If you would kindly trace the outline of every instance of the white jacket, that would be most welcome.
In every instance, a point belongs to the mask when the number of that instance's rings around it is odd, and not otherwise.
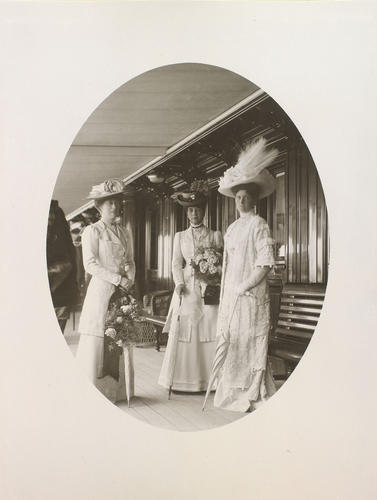
[[[86,271],[92,275],[84,302],[79,325],[79,333],[104,337],[104,324],[110,298],[124,275],[133,282],[135,278],[135,265],[133,255],[133,247],[132,236],[128,230],[122,226],[116,225],[116,234],[101,220],[91,225],[86,227],[82,236],[83,264]]]

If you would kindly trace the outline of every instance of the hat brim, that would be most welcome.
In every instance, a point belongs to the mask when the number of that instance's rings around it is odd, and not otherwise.
[[[85,198],[88,200],[103,200],[111,198],[120,196],[124,194],[123,190],[122,192],[112,193],[105,193],[97,195],[90,195],[90,194]]]
[[[258,199],[262,199],[272,194],[276,188],[276,179],[268,171],[264,170],[256,176],[247,178],[244,178],[241,180],[234,181],[233,183],[229,184],[225,187],[219,187],[218,192],[223,195],[229,197],[235,198],[234,189],[238,186],[242,186],[246,184],[254,184],[258,186]]]
[[[198,199],[194,200],[187,197],[191,193],[185,193],[182,192],[178,193],[174,193],[171,198],[175,201],[180,205],[184,207],[203,207],[206,205],[207,201],[206,197],[202,196],[198,197]]]

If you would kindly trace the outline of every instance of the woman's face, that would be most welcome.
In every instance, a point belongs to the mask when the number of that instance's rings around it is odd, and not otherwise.
[[[113,199],[108,199],[103,201],[98,208],[102,218],[109,221],[114,221],[114,219],[118,216],[120,208],[120,201],[115,198],[111,198]]]
[[[201,207],[188,207],[187,210],[187,216],[191,224],[196,225],[200,224],[202,221],[204,217],[204,209]]]
[[[236,207],[240,214],[241,213],[246,213],[250,212],[255,205],[256,204],[256,200],[250,192],[244,189],[240,189],[235,195]]]

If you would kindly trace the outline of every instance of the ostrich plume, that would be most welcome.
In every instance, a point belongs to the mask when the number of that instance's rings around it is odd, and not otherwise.
[[[266,167],[272,163],[279,153],[277,149],[266,150],[266,139],[262,137],[260,139],[250,144],[240,153],[237,164],[234,168],[239,171],[241,176],[248,176],[257,175]]]

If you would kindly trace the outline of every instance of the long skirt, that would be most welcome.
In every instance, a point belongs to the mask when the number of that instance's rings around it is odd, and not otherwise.
[[[81,334],[76,355],[76,359],[84,372],[85,372],[89,379],[97,388],[104,395],[113,403],[127,400],[127,393],[125,381],[125,374],[123,354],[120,356],[119,365],[119,381],[108,375],[103,378],[103,360],[104,338],[99,336]],[[130,393],[130,398],[134,395]]]
[[[214,399],[214,406],[220,408],[232,411],[243,412],[256,409],[265,401],[275,393],[276,389],[268,362],[266,368],[267,369],[254,372],[250,387],[242,389],[237,387],[230,387],[226,385],[223,377],[220,377]]]
[[[178,341],[177,351],[173,353],[173,343],[171,337],[169,337],[167,346],[158,382],[162,387],[169,388],[170,383],[168,371],[168,367],[172,357],[176,356],[175,366],[173,376],[173,380],[172,389],[177,391],[190,392],[206,391],[212,366],[216,345],[216,341],[210,341],[204,342],[199,340],[199,328],[193,325],[192,329],[190,342]]]

